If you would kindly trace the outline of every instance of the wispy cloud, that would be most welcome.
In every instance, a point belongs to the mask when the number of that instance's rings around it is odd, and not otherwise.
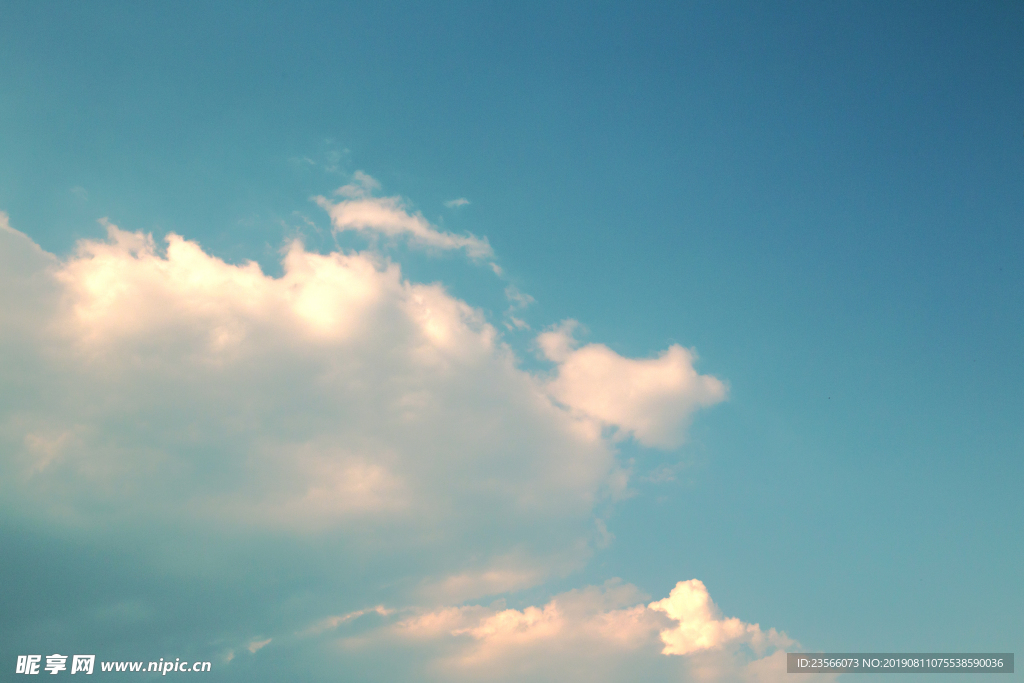
[[[465,198],[458,198],[451,200],[447,201],[443,204],[447,207],[452,208],[456,208],[470,204],[469,200]]]
[[[249,643],[246,649],[251,653],[254,654],[259,650],[266,646],[272,642],[272,638],[268,638],[261,640],[254,640]]]
[[[514,285],[508,285],[505,289],[505,295],[513,310],[519,310],[525,308],[536,301],[532,296],[522,292]]]
[[[359,231],[373,233],[393,238],[407,237],[411,245],[442,250],[463,250],[473,259],[489,259],[493,257],[493,251],[486,239],[470,235],[457,235],[442,231],[427,221],[420,212],[410,213],[400,197],[374,197],[373,193],[380,188],[379,182],[361,171],[356,171],[352,182],[336,190],[335,194],[344,198],[335,203],[322,196],[314,197],[316,203],[329,213],[336,231]]]
[[[515,285],[508,285],[505,289],[505,295],[510,305],[505,313],[505,325],[508,330],[529,330],[530,326],[523,320],[515,315],[517,312],[530,306],[534,301],[533,297],[520,291]]]
[[[318,621],[297,635],[306,636],[317,635],[325,631],[335,629],[339,626],[355,620],[369,614],[375,614],[385,617],[394,614],[396,610],[387,608],[382,605],[378,605],[371,608],[367,608],[353,611],[345,614],[327,617]]]

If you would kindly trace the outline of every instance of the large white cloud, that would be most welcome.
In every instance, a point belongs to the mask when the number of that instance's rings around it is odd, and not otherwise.
[[[282,277],[268,277],[256,263],[229,264],[203,251],[199,244],[171,233],[160,246],[149,236],[107,225],[107,240],[83,240],[71,256],[60,261],[5,224],[0,239],[4,299],[0,377],[10,397],[0,417],[5,499],[23,513],[89,526],[138,519],[315,533],[333,528],[373,546],[407,551],[412,544],[431,550],[438,564],[421,577],[421,591],[435,599],[458,599],[513,590],[580,567],[602,533],[592,514],[597,501],[616,498],[628,480],[602,430],[616,415],[578,409],[561,388],[578,364],[576,354],[562,361],[554,384],[518,368],[516,356],[481,312],[448,294],[442,286],[407,282],[397,266],[370,252],[317,254],[295,241],[284,247]],[[640,429],[625,412],[620,424],[639,436],[674,432],[679,419],[706,401],[698,384],[674,381],[658,390],[658,412]],[[614,366],[602,371],[608,381],[628,384],[636,362],[606,351]],[[671,349],[673,372],[686,363]]]
[[[579,680],[610,681],[651,680],[783,681],[786,677],[784,649],[798,644],[783,633],[720,615],[702,581],[680,581],[667,598],[645,604],[648,598],[635,587],[613,579],[602,585],[573,590],[555,596],[543,605],[508,610],[501,603],[489,606],[451,606],[407,615],[377,607],[374,612],[391,616],[390,623],[356,634],[338,633],[340,648],[354,651],[382,649],[397,653],[418,648],[427,660],[423,668],[433,680],[462,681],[532,680],[537,681]],[[371,612],[366,610],[334,618],[329,625],[333,628]],[[815,681],[831,680],[835,677],[814,677]],[[323,635],[322,627],[308,632]]]
[[[162,241],[106,223],[107,239],[82,241],[63,259],[45,252],[0,214],[0,503],[5,515],[49,528],[108,536],[147,563],[157,558],[184,580],[199,574],[245,575],[236,560],[269,562],[284,576],[305,578],[281,599],[304,605],[283,630],[239,626],[230,653],[263,657],[313,622],[332,632],[331,605],[350,605],[362,589],[349,583],[377,571],[390,604],[418,605],[387,637],[428,642],[449,654],[424,658],[427,668],[458,664],[462,673],[533,647],[568,651],[589,643],[660,663],[663,649],[692,647],[696,637],[752,640],[758,631],[740,630],[706,610],[699,635],[672,631],[678,595],[673,591],[663,611],[637,604],[632,586],[610,586],[562,594],[543,607],[511,611],[464,606],[464,601],[516,591],[577,570],[612,537],[595,511],[618,499],[628,484],[628,469],[617,462],[616,441],[629,433],[645,445],[676,445],[693,411],[725,398],[722,382],[694,371],[692,354],[676,346],[653,359],[628,359],[598,344],[578,348],[566,329],[546,332],[536,340],[553,364],[552,371],[528,372],[483,313],[437,285],[405,280],[399,267],[372,250],[316,254],[294,240],[282,248],[282,276],[270,277],[255,263],[230,264],[204,251],[199,244],[172,233]],[[360,175],[339,204],[323,201],[338,230],[357,225],[432,247],[463,249],[473,258],[490,256],[485,240],[443,234],[393,200],[372,199],[373,180]],[[421,631],[427,623],[447,624],[444,639]],[[253,624],[276,621],[246,606]],[[310,603],[301,586],[315,586],[322,594]],[[399,619],[390,607],[365,613]],[[549,660],[553,672],[575,658]],[[516,290],[514,299],[523,307],[532,299]],[[299,565],[287,560],[292,551],[304,554]]]

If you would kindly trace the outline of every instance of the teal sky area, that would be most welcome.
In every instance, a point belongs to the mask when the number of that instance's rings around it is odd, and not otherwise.
[[[564,671],[584,671],[579,680],[780,680],[753,635],[678,655],[653,625],[649,640],[592,676],[571,654],[589,651],[581,634],[487,640],[469,620],[444,632],[454,639],[401,641],[416,616],[480,605],[500,613],[618,579],[641,597],[623,597],[619,609],[668,597],[679,581],[700,579],[723,617],[775,629],[809,652],[1024,652],[1024,6],[1019,3],[0,3],[0,208],[11,226],[57,259],[47,261],[10,232],[0,244],[0,670],[12,672],[17,655],[92,648],[98,658],[201,657],[214,662],[208,680],[566,680]],[[169,232],[233,266],[252,261],[282,279],[285,249],[297,237],[310,255],[337,252],[395,264],[409,283],[438,283],[493,328],[499,349],[455,380],[416,365],[398,372],[410,295],[366,275],[395,305],[368,319],[365,346],[324,347],[291,338],[288,325],[245,327],[245,340],[277,338],[234,371],[222,360],[193,375],[189,363],[204,353],[196,319],[233,342],[253,289],[189,290],[176,305],[138,284],[143,310],[127,307],[91,332],[67,332],[68,353],[32,341],[86,297],[79,240],[108,240],[102,218],[126,231],[152,234],[162,260]],[[722,382],[668,386],[649,396],[626,359],[668,359],[668,348],[690,349],[696,373]],[[403,217],[420,215],[434,243],[386,226],[341,228],[337,212],[395,197]],[[322,388],[348,373],[374,372],[360,401]],[[135,260],[111,266],[110,298],[124,282],[156,282]],[[316,492],[337,467],[360,480],[324,503]],[[486,238],[494,256],[476,256],[436,234]],[[406,521],[403,481],[434,502]],[[571,368],[612,360],[592,390]],[[247,485],[260,453],[293,452]],[[345,465],[332,449],[380,448]],[[394,417],[370,409],[395,387]],[[179,358],[181,371],[155,371],[153,358]],[[404,419],[432,415],[420,439]],[[81,349],[109,334],[111,355]],[[148,501],[140,477],[163,472]],[[62,474],[88,492],[64,495]]]

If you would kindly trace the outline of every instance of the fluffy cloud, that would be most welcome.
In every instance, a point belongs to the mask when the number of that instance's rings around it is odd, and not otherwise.
[[[553,364],[552,372],[523,371],[514,352],[484,314],[437,285],[409,282],[398,266],[372,251],[313,253],[296,240],[282,248],[282,276],[270,277],[255,263],[230,264],[204,251],[198,243],[170,233],[163,241],[107,223],[107,239],[84,240],[64,259],[47,253],[0,216],[0,510],[35,529],[72,530],[86,543],[102,544],[155,583],[230,579],[255,590],[264,575],[281,578],[272,615],[246,597],[227,611],[245,623],[212,626],[208,638],[234,666],[372,619],[398,619],[392,608],[365,608],[349,619],[354,601],[372,593],[374,605],[456,605],[445,610],[403,612],[388,638],[435,645],[449,654],[424,660],[436,668],[463,661],[461,672],[533,648],[572,649],[586,643],[612,643],[617,652],[663,660],[661,633],[673,628],[669,612],[638,605],[635,588],[620,585],[565,593],[542,607],[514,611],[464,606],[466,601],[513,592],[577,570],[612,538],[595,511],[618,499],[629,482],[607,427],[657,446],[676,442],[690,413],[725,396],[718,380],[695,373],[688,352],[672,347],[657,359],[627,359],[595,344],[577,349],[568,331],[544,333],[537,341]],[[357,225],[429,246],[488,256],[487,241],[441,233],[392,199],[374,199],[375,180],[359,175],[336,205],[323,200],[338,230]],[[74,623],[117,618],[127,623],[177,608],[154,587],[127,599],[112,578],[108,598]],[[513,288],[505,294],[521,308],[532,300]],[[605,407],[580,398],[588,382]],[[731,621],[722,621],[716,637],[732,636]],[[247,568],[254,561],[263,569],[253,578]],[[430,636],[428,622],[445,627]]]
[[[698,374],[693,365],[696,354],[675,344],[654,359],[632,359],[623,357],[602,344],[589,344],[578,349],[572,334],[576,321],[566,321],[561,325],[540,335],[537,343],[547,358],[558,363],[557,376],[546,386],[551,395],[579,415],[584,415],[631,434],[643,445],[670,448],[680,444],[690,417],[697,408],[712,405],[726,399],[727,389],[723,382],[711,376]]]
[[[393,651],[429,644],[427,651],[436,656],[426,668],[438,680],[567,680],[619,681],[624,680],[726,680],[781,681],[785,676],[784,648],[797,644],[784,634],[733,618],[721,618],[701,580],[680,581],[667,598],[644,605],[648,597],[632,586],[613,579],[602,586],[572,590],[554,597],[544,605],[509,610],[500,605],[447,607],[396,618],[390,624],[356,636],[341,636],[342,647],[361,649],[383,647]]]
[[[755,624],[745,624],[737,618],[721,618],[703,583],[696,579],[678,583],[668,597],[648,605],[649,609],[664,613],[679,624],[675,627],[662,630],[660,636],[665,645],[663,653],[667,655],[685,655],[693,652],[719,647],[725,644],[739,641],[752,643],[757,651],[763,651],[764,644],[787,645],[789,641],[772,629],[766,634]]]
[[[461,599],[513,590],[577,568],[591,554],[597,533],[592,510],[601,499],[615,499],[627,478],[601,428],[619,417],[576,402],[564,387],[580,380],[580,349],[562,360],[554,383],[519,369],[515,355],[481,313],[438,286],[404,281],[398,266],[368,252],[316,254],[295,240],[284,248],[282,277],[268,277],[256,263],[230,264],[204,252],[198,244],[171,233],[161,247],[149,236],[107,225],[108,239],[82,241],[74,254],[61,262],[5,224],[0,249],[5,258],[3,343],[9,351],[0,372],[9,397],[0,417],[7,499],[24,512],[87,524],[139,518],[312,533],[335,528],[379,546],[406,549],[426,537],[436,557],[463,557],[441,562],[422,578],[421,591],[437,599]],[[673,430],[680,417],[705,401],[696,374],[698,385],[673,380],[656,393],[657,413],[640,427],[631,422],[650,401],[640,394],[635,410],[619,398],[622,429],[634,429],[641,440]],[[633,361],[612,355],[614,365],[600,375],[614,386],[636,382],[634,368],[660,361]],[[669,349],[670,370],[678,371],[682,360]]]
[[[643,606],[634,604],[644,598],[634,586],[611,581],[604,586],[571,591],[554,597],[542,607],[529,606],[521,610],[477,606],[451,607],[416,615],[398,622],[390,628],[390,633],[406,639],[452,638],[461,645],[459,654],[449,663],[460,666],[476,666],[504,658],[522,658],[525,650],[536,648],[564,649],[568,643],[614,646],[634,650],[655,635],[663,623]]]
[[[6,395],[20,397],[3,412],[0,434],[4,441],[7,499],[41,515],[95,524],[138,517],[310,532],[336,527],[367,536],[386,526],[388,543],[401,548],[412,538],[430,536],[439,550],[487,538],[476,545],[478,561],[452,568],[455,575],[494,571],[489,559],[494,552],[525,581],[544,576],[537,556],[560,555],[590,530],[590,511],[616,466],[613,452],[590,425],[567,416],[549,401],[538,382],[515,367],[514,357],[478,313],[437,286],[405,283],[396,266],[383,264],[368,254],[312,254],[295,242],[285,252],[283,278],[268,278],[255,264],[231,265],[205,254],[198,245],[171,234],[162,254],[151,238],[108,226],[108,241],[87,241],[63,264],[40,252],[22,234],[4,231],[5,252],[33,256],[41,268],[34,272],[5,271],[7,293],[42,282],[35,303],[5,307],[4,343],[12,349],[2,369]],[[554,537],[536,539],[536,530],[556,519]],[[587,556],[585,542],[570,565]]]
[[[341,187],[335,193],[344,198],[335,203],[322,196],[315,197],[316,202],[330,214],[335,231],[364,231],[392,237],[407,236],[413,245],[443,250],[463,249],[472,258],[481,259],[493,257],[493,252],[486,238],[478,238],[472,235],[461,236],[441,231],[431,224],[419,213],[408,213],[400,197],[373,197],[372,192],[380,187],[378,182],[364,173],[357,172],[353,183]],[[446,203],[451,208],[470,203],[463,198]]]

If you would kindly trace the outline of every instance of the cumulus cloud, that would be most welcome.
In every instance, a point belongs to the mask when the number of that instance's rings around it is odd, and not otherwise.
[[[784,646],[792,643],[773,629],[766,633],[761,631],[757,624],[747,624],[736,618],[722,618],[702,582],[696,579],[677,583],[668,597],[650,604],[649,609],[664,613],[679,625],[660,631],[660,636],[665,645],[662,652],[667,655],[683,655],[702,650],[716,648],[728,643],[749,642],[761,653],[767,645]]]
[[[636,648],[656,633],[661,622],[656,615],[648,614],[645,606],[633,604],[645,598],[635,587],[613,580],[603,586],[570,591],[554,597],[542,607],[529,606],[521,610],[477,606],[449,607],[409,617],[391,626],[390,633],[409,639],[440,638],[453,638],[461,644],[460,652],[451,663],[462,666],[484,664],[500,658],[524,656],[524,651],[536,647],[563,647],[571,641],[589,641],[593,644],[617,645],[624,648]]]
[[[317,254],[295,241],[284,247],[282,277],[268,277],[256,263],[229,264],[205,252],[199,244],[170,233],[162,243],[107,223],[107,240],[83,240],[69,259],[57,260],[5,223],[2,232],[4,318],[4,343],[11,351],[0,369],[7,395],[21,398],[0,414],[0,436],[10,457],[1,464],[9,500],[40,515],[94,524],[136,517],[313,533],[335,528],[381,546],[405,549],[412,539],[428,536],[437,561],[415,589],[436,599],[459,600],[521,588],[578,569],[600,543],[591,512],[599,501],[617,499],[628,478],[601,426],[616,423],[645,439],[660,435],[700,402],[679,379],[663,388],[643,378],[646,362],[696,374],[671,348],[665,361],[634,361],[615,356],[603,373],[585,373],[587,348],[567,354],[553,383],[518,368],[515,355],[480,312],[438,286],[405,281],[398,266],[368,252]],[[635,409],[622,397],[604,412],[575,397],[581,383],[617,378],[620,384],[655,385]],[[372,179],[362,177],[352,194],[373,187]],[[473,548],[458,561],[443,550]],[[645,406],[657,409],[645,423],[639,420]],[[387,527],[386,538],[374,537],[374,530]]]
[[[338,189],[335,194],[344,198],[335,203],[322,196],[314,197],[315,201],[329,213],[335,231],[359,231],[380,234],[391,238],[406,237],[415,246],[444,250],[465,250],[466,254],[475,259],[488,259],[493,257],[493,251],[486,239],[470,235],[458,235],[441,231],[427,221],[420,212],[410,213],[400,197],[374,197],[373,192],[380,188],[380,184],[366,173],[356,172],[353,182]],[[454,206],[458,206],[469,201],[456,199]]]
[[[59,265],[20,234],[6,228],[5,252],[27,252],[45,268],[20,278],[42,280],[52,295],[33,307],[33,335],[45,339],[45,356],[37,362],[61,369],[32,378],[25,395],[42,394],[40,382],[61,384],[57,399],[6,416],[5,435],[19,444],[21,471],[54,481],[65,475],[94,490],[112,487],[144,508],[164,499],[171,506],[188,480],[195,477],[188,513],[300,527],[366,514],[429,518],[460,513],[445,501],[476,499],[531,515],[549,509],[556,490],[559,506],[585,515],[614,461],[610,450],[587,426],[560,413],[533,378],[515,369],[513,357],[481,314],[436,286],[403,282],[397,266],[383,264],[368,254],[313,254],[296,241],[285,250],[283,278],[268,278],[254,262],[233,266],[207,254],[196,243],[169,234],[163,253],[149,236],[108,227],[107,241],[83,241],[74,256]],[[127,435],[113,430],[111,422],[130,415],[138,419]],[[216,464],[193,453],[217,451]]]
[[[393,651],[428,644],[435,658],[427,668],[439,680],[567,680],[621,681],[626,680],[782,680],[785,674],[784,648],[797,644],[781,632],[720,615],[701,580],[680,581],[667,598],[646,604],[648,598],[634,586],[614,579],[602,585],[576,589],[554,596],[545,605],[510,609],[501,604],[445,607],[402,617],[365,635],[342,637],[342,642],[354,647],[381,646]]]
[[[162,572],[240,577],[254,557],[303,586],[279,597],[283,604],[306,604],[283,626],[245,602],[252,625],[209,636],[235,665],[368,620],[396,620],[388,638],[446,644],[438,666],[464,661],[463,670],[531,648],[569,647],[566,643],[611,643],[621,652],[661,657],[662,633],[676,628],[668,611],[643,606],[635,588],[617,585],[562,594],[542,607],[513,610],[464,606],[466,601],[513,592],[577,571],[613,537],[594,511],[621,498],[630,478],[607,428],[633,433],[641,443],[664,444],[677,437],[692,411],[725,395],[716,379],[695,374],[690,353],[673,347],[656,359],[627,359],[595,344],[578,349],[569,324],[542,334],[537,342],[554,364],[554,373],[528,372],[483,312],[452,296],[442,285],[409,282],[398,265],[372,251],[314,253],[297,240],[283,246],[281,277],[269,277],[255,262],[227,263],[186,238],[170,233],[163,241],[104,222],[107,238],[84,240],[64,259],[47,253],[0,215],[0,500],[6,518],[29,519],[36,528],[75,529],[77,533],[115,536],[111,546],[162,563]],[[375,180],[358,174],[339,202],[371,202]],[[394,204],[395,215],[432,232],[423,242],[449,239]],[[731,621],[710,617],[716,639],[735,636]],[[350,600],[373,591],[378,608],[355,609]],[[396,613],[384,604],[456,606]],[[513,306],[526,307],[533,299],[513,288],[506,293]],[[605,404],[580,398],[588,383]],[[148,539],[156,528],[160,540],[179,539],[168,548]],[[140,602],[150,614],[160,614],[150,595]],[[314,584],[320,592],[314,601],[303,595]],[[434,637],[427,623],[446,624]],[[755,641],[749,628],[736,638]]]
[[[694,366],[695,352],[674,344],[654,359],[632,359],[623,357],[602,344],[591,344],[578,348],[572,333],[578,324],[571,320],[539,335],[538,345],[547,358],[558,363],[557,376],[546,385],[552,396],[578,414],[587,416],[631,434],[643,445],[670,448],[680,444],[692,413],[699,408],[712,405],[725,399],[728,390],[723,382],[712,376],[698,374]]]

